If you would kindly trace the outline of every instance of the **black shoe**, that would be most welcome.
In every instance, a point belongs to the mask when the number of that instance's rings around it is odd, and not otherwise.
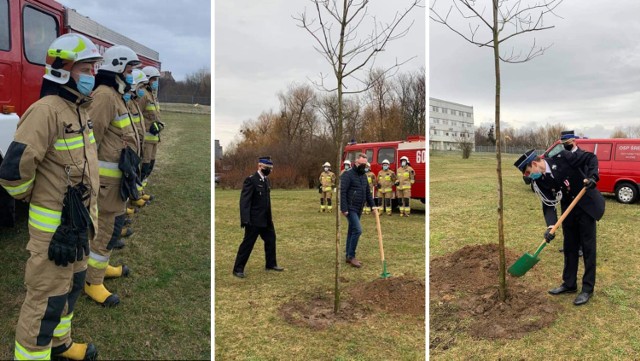
[[[581,292],[575,299],[573,303],[577,306],[582,305],[588,303],[589,300],[592,294],[593,293]]]
[[[275,267],[266,267],[267,272],[268,271],[270,270],[274,271],[278,271],[280,272],[285,270],[285,268],[277,266],[273,266]]]
[[[114,243],[113,245],[113,249],[115,249],[119,250],[125,247],[125,244],[123,239],[122,238],[118,238]]]
[[[565,293],[573,293],[577,292],[577,287],[573,288],[570,288],[564,285],[564,284],[547,292],[552,295],[557,295]]]
[[[243,271],[233,271],[233,275],[239,278],[245,278],[245,275]]]

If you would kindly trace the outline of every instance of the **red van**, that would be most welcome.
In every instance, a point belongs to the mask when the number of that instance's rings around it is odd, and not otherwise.
[[[619,202],[628,204],[637,201],[640,190],[640,139],[628,139],[624,138],[602,139],[576,138],[575,142],[580,149],[594,153],[597,157],[599,164],[599,173],[600,179],[597,184],[597,189],[604,193],[614,193],[616,198]],[[556,141],[544,154],[544,157],[552,157],[564,149],[560,141]]]

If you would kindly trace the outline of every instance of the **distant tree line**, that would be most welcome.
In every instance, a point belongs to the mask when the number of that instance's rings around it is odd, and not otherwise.
[[[333,164],[337,156],[336,151],[332,145],[337,138],[337,95],[317,91],[308,84],[291,84],[286,90],[278,93],[279,109],[262,112],[257,118],[243,121],[238,139],[228,147],[216,165],[217,171],[223,173],[220,185],[235,188],[240,187],[245,177],[256,170],[258,156],[270,155],[274,162],[274,171],[270,178],[280,188],[315,187],[324,162],[330,162],[335,173],[339,172],[340,164]],[[382,74],[375,70],[368,76],[376,80],[373,87],[358,96],[346,97],[344,104],[344,132],[341,144],[354,140],[359,143],[368,142],[403,140],[409,135],[425,135],[426,104],[425,99],[425,70],[421,69],[416,71],[398,74],[391,76]]]
[[[211,75],[210,70],[206,68],[202,68],[195,72],[187,75],[185,80],[181,81],[176,81],[172,78],[162,77],[160,78],[158,98],[160,102],[175,103],[183,103],[207,105],[211,105]]]

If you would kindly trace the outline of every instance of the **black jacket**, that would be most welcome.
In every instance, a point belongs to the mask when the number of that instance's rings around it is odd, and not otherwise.
[[[257,171],[251,176],[247,177],[244,182],[240,198],[240,207],[241,225],[249,225],[257,227],[273,227],[270,197],[270,183],[268,178],[262,179]]]
[[[580,150],[573,153],[569,151],[563,150],[554,157],[545,159],[550,167],[552,177],[548,174],[543,174],[541,178],[534,181],[545,196],[550,199],[555,199],[555,193],[561,189],[562,193],[561,207],[564,212],[584,186],[583,181],[586,178],[592,178],[599,181],[597,157],[593,153]],[[588,190],[576,206],[596,220],[600,220],[604,214],[605,208],[604,198],[598,190],[594,188]],[[547,226],[554,225],[557,221],[558,217],[555,207],[543,205],[543,212]]]
[[[340,180],[340,212],[352,211],[361,214],[365,202],[365,200],[370,207],[374,207],[374,204],[366,174],[358,174],[356,170],[351,168],[341,175]]]

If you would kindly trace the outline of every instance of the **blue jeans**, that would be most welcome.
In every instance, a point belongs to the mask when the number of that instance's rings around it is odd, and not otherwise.
[[[355,253],[359,238],[362,233],[362,229],[360,221],[360,216],[357,212],[350,210],[347,217],[349,223],[346,241],[346,259],[355,258]]]

